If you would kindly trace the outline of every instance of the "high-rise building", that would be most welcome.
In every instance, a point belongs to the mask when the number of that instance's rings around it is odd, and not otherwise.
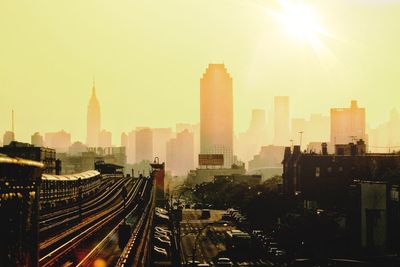
[[[291,122],[292,122],[291,127],[291,137],[293,144],[297,145],[302,143],[302,148],[307,147],[310,143],[314,143],[318,142],[320,143],[325,142],[329,142],[330,138],[330,120],[329,116],[324,116],[321,114],[311,114],[310,119],[308,120],[301,118],[293,118]]]
[[[56,132],[45,133],[45,146],[56,149],[57,153],[63,152],[67,152],[71,144],[71,134],[64,131],[64,130],[60,130],[62,131]]]
[[[171,139],[167,143],[167,158],[166,162],[167,170],[171,172],[172,175],[181,176],[186,175],[190,170],[194,168],[194,134],[186,129],[185,130],[177,134],[176,138]]]
[[[3,146],[9,145],[12,141],[15,141],[15,135],[13,131],[6,131],[3,136]]]
[[[152,129],[153,137],[153,153],[154,157],[158,157],[160,163],[166,161],[166,150],[167,142],[172,138],[173,138],[174,134],[171,128],[154,128]]]
[[[267,143],[267,136],[268,138],[266,115],[265,110],[259,109],[252,109],[252,115],[249,127],[247,131],[243,133],[239,134],[239,136],[235,144],[235,149],[236,153],[240,158],[241,160],[246,161],[250,160],[260,149],[263,145],[264,147]]]
[[[288,144],[290,139],[289,122],[289,97],[287,96],[275,96],[274,101],[274,144],[277,145],[286,145]]]
[[[31,144],[35,146],[36,147],[43,147],[44,141],[43,142],[43,137],[39,132],[35,132],[31,137]]]
[[[112,145],[112,133],[103,129],[99,134],[99,147],[111,147]]]
[[[120,139],[120,143],[121,147],[123,147],[127,148],[128,146],[128,136],[124,131],[121,135]]]
[[[342,144],[347,144],[355,140],[362,139],[367,141],[366,131],[365,124],[365,108],[359,108],[356,101],[352,99],[350,108],[332,108],[331,111],[331,145]]]
[[[128,133],[128,140],[126,152],[127,156],[127,162],[132,164],[136,162],[136,133],[133,129],[132,131]]]
[[[86,143],[88,147],[98,147],[99,145],[99,135],[101,127],[101,118],[100,105],[96,95],[96,91],[94,82],[93,81],[92,93],[91,98],[90,98],[87,110],[87,136]]]
[[[233,98],[232,79],[224,64],[209,64],[208,67],[200,80],[200,154],[224,154],[224,167],[230,167],[233,162]]]
[[[135,160],[136,162],[140,162],[144,160],[152,161],[153,159],[153,134],[151,129],[149,128],[143,127],[139,127],[136,129],[135,140]]]
[[[194,141],[194,145],[193,156],[195,160],[198,156],[200,152],[200,125],[199,123],[195,124],[185,123],[177,123],[176,126],[176,130],[175,128],[176,133],[179,133],[185,130],[187,130],[191,133],[193,133]],[[198,166],[198,162],[196,159],[194,162],[194,167],[197,168]]]

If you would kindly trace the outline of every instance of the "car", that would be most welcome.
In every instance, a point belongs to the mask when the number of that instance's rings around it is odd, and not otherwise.
[[[196,265],[198,266],[196,267],[208,267],[211,265],[207,263],[200,263]]]
[[[229,259],[231,258],[227,258],[223,257],[225,258],[218,258],[216,266],[233,266],[233,262]]]
[[[283,256],[287,253],[285,251],[281,250],[276,250],[275,252],[275,256]]]

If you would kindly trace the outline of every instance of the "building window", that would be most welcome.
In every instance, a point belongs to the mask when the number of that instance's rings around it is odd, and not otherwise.
[[[315,172],[315,177],[318,177],[316,178],[320,177],[320,167],[316,167]]]
[[[338,168],[339,172],[343,172],[343,167],[341,166]]]
[[[327,170],[328,173],[331,173],[332,171],[332,167],[328,167]]]

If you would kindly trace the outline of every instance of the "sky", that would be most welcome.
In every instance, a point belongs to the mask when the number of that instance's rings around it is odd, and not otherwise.
[[[233,78],[234,102],[234,127],[236,133],[247,130],[252,108],[272,109],[273,95],[290,95],[291,117],[308,117],[310,113],[322,113],[328,115],[330,107],[348,107],[351,99],[357,99],[360,106],[367,108],[367,122],[372,128],[388,119],[390,109],[400,107],[400,1],[346,0],[300,1],[313,12],[315,27],[323,29],[323,33],[315,33],[316,42],[292,33],[273,14],[284,12],[284,1],[238,0],[194,0],[142,1],[124,0],[110,1],[78,0],[60,1],[0,0],[0,133],[11,129],[11,109],[15,110],[15,127],[17,140],[29,141],[32,133],[38,131],[42,133],[64,129],[72,134],[72,140],[86,141],[86,112],[94,76],[102,114],[102,128],[112,131],[114,144],[119,144],[120,132],[133,130],[136,126],[173,127],[176,122],[198,123],[199,119],[199,80],[209,63],[224,63]]]

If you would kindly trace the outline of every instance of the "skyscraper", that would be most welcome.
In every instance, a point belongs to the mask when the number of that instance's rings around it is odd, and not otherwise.
[[[239,134],[237,141],[235,144],[235,150],[236,155],[240,157],[240,160],[246,161],[250,160],[253,156],[259,152],[261,147],[267,145],[267,136],[268,138],[266,115],[265,110],[259,109],[253,109],[250,124],[248,129],[246,132]]]
[[[168,170],[170,171],[172,175],[182,176],[187,174],[190,170],[194,168],[194,134],[186,129],[184,131],[177,133],[176,138],[170,139],[167,143],[166,165]]]
[[[350,108],[331,108],[331,145],[342,144],[347,144],[358,139],[362,139],[367,142],[367,139],[365,125],[365,108],[359,108],[356,101],[352,99]]]
[[[277,145],[287,145],[289,142],[290,137],[289,124],[289,97],[287,96],[275,96],[274,101],[274,144]]]
[[[101,147],[111,147],[112,145],[112,133],[103,129],[99,134],[99,138],[98,142],[99,142],[98,146]]]
[[[167,142],[174,136],[173,132],[171,128],[152,128],[153,140],[153,153],[154,157],[158,157],[159,158],[159,162],[165,162],[166,160],[166,152]]]
[[[143,127],[139,127],[136,129],[135,140],[135,160],[136,162],[140,162],[144,160],[152,161],[153,159],[153,134],[151,129],[149,128]]]
[[[224,167],[231,167],[233,160],[233,98],[232,79],[224,64],[210,64],[200,80],[200,154],[224,154]]]
[[[69,147],[71,144],[71,134],[64,131],[64,130],[60,130],[62,131],[56,132],[45,133],[45,146],[56,149],[57,153],[67,152]]]
[[[101,120],[100,105],[96,95],[95,85],[93,81],[92,93],[91,98],[90,98],[87,110],[87,136],[86,143],[88,147],[98,147],[99,145],[99,137],[101,126]]]

